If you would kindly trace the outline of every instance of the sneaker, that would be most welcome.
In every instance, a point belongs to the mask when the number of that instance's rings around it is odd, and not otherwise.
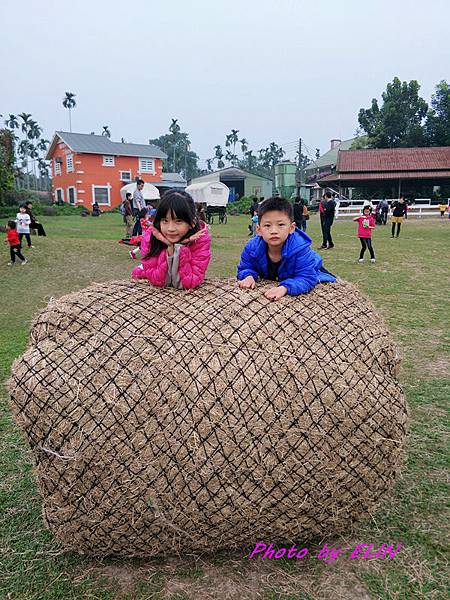
[[[323,245],[322,244],[319,248],[318,246],[318,249],[327,249],[327,246]]]
[[[371,263],[375,263],[376,261],[375,257],[374,259],[373,257],[371,260]]]
[[[6,263],[9,265],[7,266],[14,266],[14,263],[10,262]]]
[[[29,248],[27,249],[30,249],[35,248],[33,247],[35,246],[31,245],[27,247]]]
[[[21,262],[22,266],[26,264],[27,264],[28,261],[25,257],[25,260]]]
[[[136,257],[133,250],[130,250],[129,253],[130,257],[134,260],[136,259]]]
[[[363,263],[366,261],[363,259],[364,258],[358,260],[359,263]]]
[[[331,249],[334,248],[334,244],[330,244],[332,245],[329,245],[327,249]]]

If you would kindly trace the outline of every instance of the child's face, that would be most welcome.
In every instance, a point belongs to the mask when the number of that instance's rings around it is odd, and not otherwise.
[[[20,213],[24,213],[26,212],[26,208],[24,207],[20,207],[19,209]]]
[[[282,246],[290,234],[295,231],[295,223],[291,222],[289,216],[284,212],[276,210],[266,212],[261,218],[260,222],[257,226],[256,231],[270,247],[277,248]]]
[[[366,209],[363,210],[363,215],[367,217],[368,216],[370,215],[370,210]]]
[[[161,219],[160,224],[160,229],[162,234],[173,244],[179,242],[186,235],[193,225],[190,225],[184,221],[177,218],[169,210],[166,217]]]

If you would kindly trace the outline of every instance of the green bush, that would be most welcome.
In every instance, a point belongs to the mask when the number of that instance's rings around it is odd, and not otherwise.
[[[249,213],[250,208],[253,202],[253,199],[249,197],[244,197],[234,202],[228,203],[227,207],[227,211],[230,215],[232,211],[234,214],[244,214]]]
[[[51,202],[51,198],[50,193],[45,195],[39,194],[34,191],[30,190],[11,190],[9,191],[4,191],[2,195],[2,202],[3,206],[17,206],[25,202],[30,201],[34,203],[47,203]]]

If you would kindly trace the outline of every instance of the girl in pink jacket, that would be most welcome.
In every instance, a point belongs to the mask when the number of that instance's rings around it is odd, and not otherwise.
[[[364,255],[366,248],[370,251],[371,263],[375,263],[375,255],[372,244],[372,232],[375,227],[375,220],[372,214],[372,210],[371,206],[363,206],[362,215],[352,220],[358,222],[358,230],[357,235],[360,240],[361,246],[359,260],[360,264],[364,262]]]
[[[153,285],[159,287],[174,287],[180,289],[189,289],[197,287],[202,283],[211,257],[210,248],[210,237],[207,226],[198,220],[194,201],[188,193],[169,189],[163,196],[158,207],[152,227],[142,235],[141,248],[142,264],[132,271],[132,277],[138,279],[147,279]]]

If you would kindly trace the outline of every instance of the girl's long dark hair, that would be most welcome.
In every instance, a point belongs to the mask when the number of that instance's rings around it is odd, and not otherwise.
[[[161,219],[165,218],[170,211],[172,218],[179,219],[189,224],[191,227],[183,239],[187,239],[195,233],[199,231],[200,227],[194,202],[191,196],[187,193],[183,191],[173,190],[168,190],[162,197],[157,210],[152,226],[161,232],[160,225]],[[161,251],[167,248],[166,244],[152,236],[150,242],[150,247],[148,253],[144,258],[147,258],[159,255]]]

